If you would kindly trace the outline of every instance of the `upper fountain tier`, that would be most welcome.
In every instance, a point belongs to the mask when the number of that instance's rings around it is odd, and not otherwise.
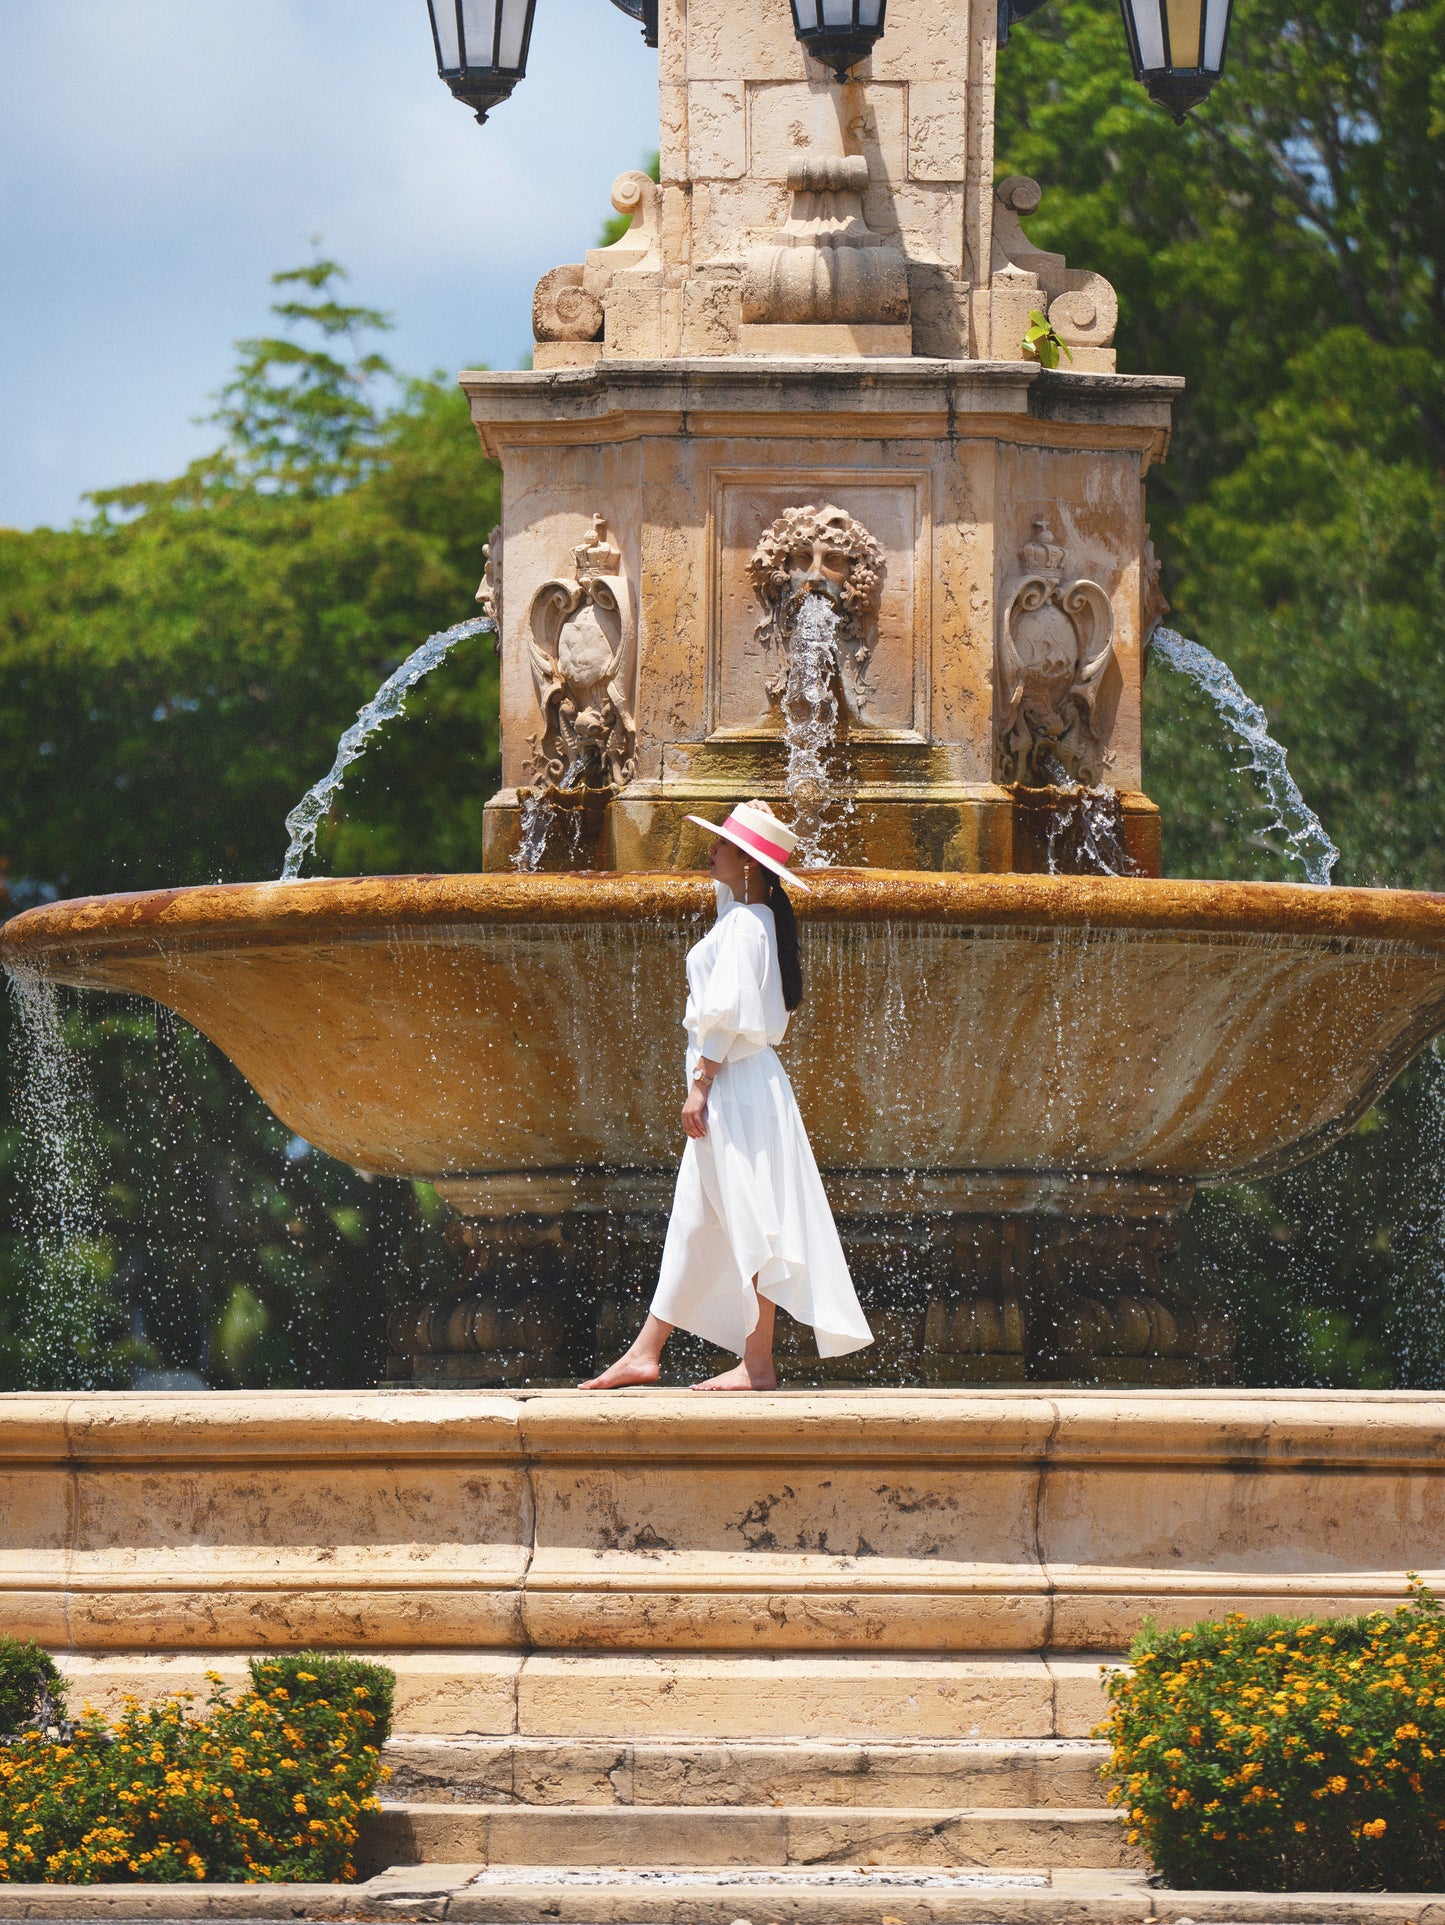
[[[1039,789],[1066,781],[1115,790],[1132,866],[1157,874],[1157,816],[1141,792],[1140,694],[1145,639],[1161,608],[1143,515],[1143,477],[1166,452],[1177,381],[1114,374],[1115,297],[1107,282],[1029,246],[1018,220],[1039,204],[1032,181],[992,182],[995,0],[942,10],[896,0],[872,58],[842,87],[794,39],[786,1],[690,0],[661,9],[661,182],[624,175],[613,198],[633,219],[622,240],[543,277],[534,302],[535,370],[462,376],[482,442],[503,464],[505,517],[483,590],[501,614],[503,788],[487,810],[486,866],[513,861],[528,793],[557,784],[594,790],[549,858],[564,865],[657,870],[695,859],[682,818],[757,793],[792,811],[785,781],[788,660],[798,590],[826,595],[837,614],[839,736],[831,771],[852,805],[827,842],[834,860],[909,870],[1041,868]],[[1050,372],[1024,354],[1032,312],[1045,311],[1072,358]]]
[[[939,7],[930,0],[891,0],[885,33],[843,86],[799,45],[786,0],[664,0],[659,18],[660,184],[634,173],[618,182],[615,204],[634,218],[624,238],[542,278],[534,306],[537,369],[590,366],[601,360],[694,358],[733,355],[898,356],[1019,361],[1030,309],[1045,309],[1081,372],[1112,372],[1117,301],[1107,281],[1030,246],[1017,221],[1039,204],[1036,185],[1016,179],[994,188],[994,118],[997,0]]]

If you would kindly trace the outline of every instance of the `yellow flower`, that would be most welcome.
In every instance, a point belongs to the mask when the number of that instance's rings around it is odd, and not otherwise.
[[[1373,1839],[1378,1838],[1384,1834],[1387,1829],[1387,1822],[1383,1817],[1366,1822],[1361,1828],[1364,1835]]]

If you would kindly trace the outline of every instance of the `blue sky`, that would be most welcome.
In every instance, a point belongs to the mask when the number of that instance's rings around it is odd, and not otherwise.
[[[609,211],[610,182],[656,147],[656,63],[636,24],[605,0],[538,0],[528,78],[481,129],[437,80],[424,0],[0,0],[0,526],[64,525],[81,510],[84,490],[174,473],[216,439],[195,421],[230,371],[232,341],[266,327],[270,273],[310,258],[313,235],[351,271],[350,296],[395,315],[386,351],[406,371],[516,365],[530,346],[530,289],[547,267],[579,258]]]

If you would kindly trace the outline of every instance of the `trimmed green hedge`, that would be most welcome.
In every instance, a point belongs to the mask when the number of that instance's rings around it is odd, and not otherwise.
[[[1127,1808],[1131,1841],[1142,1843],[1168,1884],[1185,1888],[1284,1891],[1433,1891],[1445,1888],[1445,1619],[1434,1596],[1413,1581],[1410,1603],[1357,1620],[1229,1619],[1166,1632],[1147,1624],[1131,1651],[1132,1673],[1114,1672],[1106,1682],[1112,1712],[1098,1733],[1111,1741],[1112,1798]]]
[[[65,1685],[50,1655],[37,1643],[0,1634],[0,1740],[12,1736],[43,1713],[48,1713],[50,1722],[58,1722],[64,1718],[66,1707]]]
[[[231,1698],[216,1676],[203,1714],[193,1715],[184,1696],[146,1707],[132,1701],[112,1724],[94,1715],[59,1741],[31,1730],[0,1745],[0,1881],[85,1883],[129,1880],[254,1882],[337,1881],[356,1877],[355,1850],[362,1814],[375,1808],[381,1746],[389,1726],[395,1677],[383,1667],[346,1657],[291,1654],[251,1661],[252,1688]]]

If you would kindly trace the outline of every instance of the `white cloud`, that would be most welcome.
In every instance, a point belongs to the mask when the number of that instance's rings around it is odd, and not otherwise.
[[[174,471],[211,439],[192,423],[230,368],[230,341],[264,325],[268,273],[307,258],[313,234],[350,267],[354,297],[396,313],[393,358],[417,371],[481,360],[513,366],[528,346],[530,288],[548,266],[581,256],[608,210],[610,180],[656,144],[656,68],[635,24],[604,0],[538,0],[528,79],[481,129],[436,78],[424,0],[0,0],[0,524],[67,521],[84,489]]]

